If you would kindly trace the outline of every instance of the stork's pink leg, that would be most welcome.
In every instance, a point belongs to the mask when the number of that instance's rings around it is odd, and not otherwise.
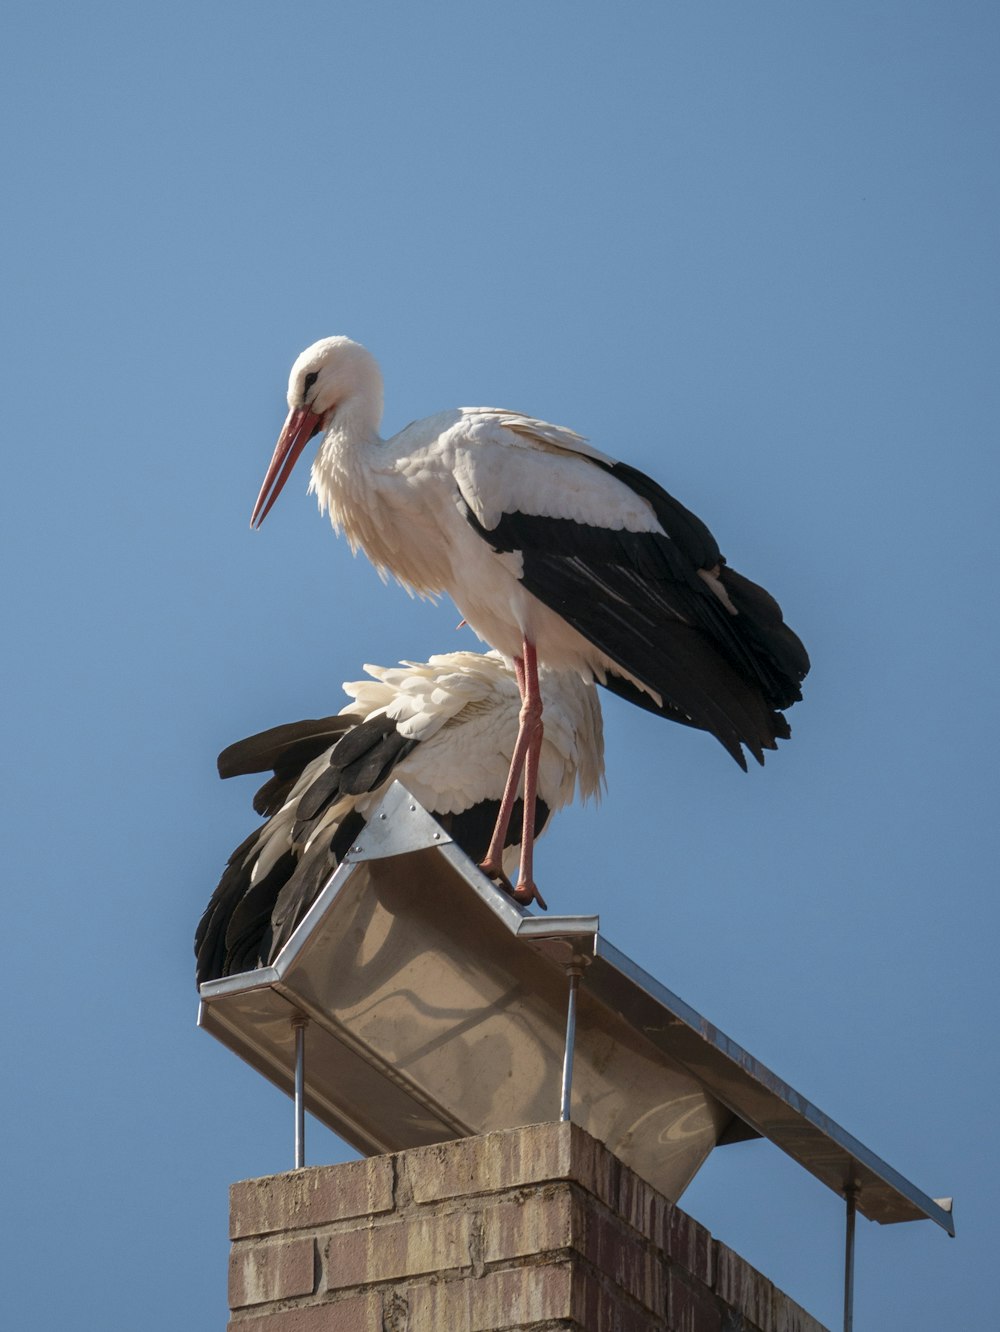
[[[544,909],[545,903],[534,884],[532,876],[535,801],[538,765],[543,733],[542,719],[542,703],[538,680],[535,645],[524,639],[524,658],[514,658],[515,674],[522,702],[519,718],[519,727],[500,810],[487,855],[480,867],[485,873],[509,887],[502,866],[502,856],[522,774],[525,781],[521,860],[517,887],[511,891],[516,900],[527,904],[536,899]]]
[[[513,894],[517,901],[528,904],[536,900],[542,909],[547,909],[547,905],[538,890],[533,878],[533,857],[535,813],[539,761],[544,731],[542,717],[543,707],[538,678],[536,649],[525,639],[524,646],[522,697],[522,718],[526,713],[531,719],[531,728],[524,766],[523,827],[518,881]]]
[[[518,731],[499,812],[490,844],[485,858],[480,867],[488,876],[505,881],[502,865],[502,858],[509,826],[525,761],[530,737],[525,727],[524,706],[524,663],[521,657],[515,657],[513,661],[517,683],[522,702]]]

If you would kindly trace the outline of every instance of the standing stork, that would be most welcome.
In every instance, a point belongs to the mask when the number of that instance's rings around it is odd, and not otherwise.
[[[531,806],[543,733],[537,664],[581,673],[656,714],[711,732],[745,770],[744,746],[758,760],[791,732],[782,712],[800,698],[809,658],[771,595],[727,565],[712,534],[702,522],[645,474],[598,451],[573,431],[516,413],[492,408],[458,408],[413,423],[387,441],[379,436],[383,395],[380,368],[364,346],[339,335],[316,342],[295,360],[288,383],[288,415],[252,514],[253,527],[264,520],[309,439],[322,434],[309,485],[338,532],[411,592],[430,597],[447,592],[474,633],[513,660],[522,701],[518,735],[499,816],[482,868],[500,877],[503,846],[522,776],[526,811]],[[529,902],[538,896],[533,880],[531,819],[526,815],[516,897]]]
[[[268,819],[233,852],[199,925],[194,945],[198,983],[267,963],[277,956],[393,781],[397,777],[474,860],[486,855],[503,795],[518,728],[520,695],[510,668],[497,653],[458,652],[392,668],[365,666],[371,678],[343,685],[352,701],[335,716],[278,726],[228,747],[218,758],[221,777],[272,771],[273,775],[257,793],[253,808]],[[603,779],[603,731],[596,690],[577,675],[539,672],[548,725],[540,754],[537,793],[531,817],[532,834],[541,834],[551,815],[571,801],[576,788],[583,800],[599,794]],[[518,833],[510,829],[508,857],[516,857]]]

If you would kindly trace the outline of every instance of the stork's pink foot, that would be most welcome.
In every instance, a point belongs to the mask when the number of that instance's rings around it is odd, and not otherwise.
[[[519,880],[518,885],[510,890],[514,900],[523,905],[529,905],[536,901],[540,909],[547,910],[547,904],[542,896],[533,880]]]
[[[529,905],[536,901],[542,910],[548,910],[547,905],[533,881],[520,880],[515,888],[501,866],[495,865],[488,858],[479,864],[479,869],[499,887],[521,905]]]
[[[478,866],[479,870],[510,895],[514,896],[515,890],[513,885],[504,870],[501,863],[495,862],[488,856]]]

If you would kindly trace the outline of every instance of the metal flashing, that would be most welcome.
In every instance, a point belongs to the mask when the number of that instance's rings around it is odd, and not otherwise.
[[[950,1205],[927,1196],[600,935],[598,916],[534,917],[491,883],[400,784],[396,782],[273,966],[202,984],[198,1023],[291,1096],[298,1072],[305,1108],[363,1153],[386,1152],[560,1117],[561,1109],[669,1198],[677,1199],[716,1145],[765,1136],[871,1220],[887,1223],[929,1218],[954,1235]],[[566,1050],[568,975],[574,987],[574,1050]],[[305,1017],[304,1050],[296,1060],[296,1029]],[[564,1053],[573,1071],[572,1101],[565,1081]]]

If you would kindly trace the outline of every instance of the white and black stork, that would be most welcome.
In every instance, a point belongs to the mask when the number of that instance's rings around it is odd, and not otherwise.
[[[424,597],[448,593],[475,634],[513,660],[522,696],[521,722],[505,797],[482,868],[499,877],[506,831],[523,772],[525,792],[533,790],[542,730],[537,665],[576,671],[660,716],[709,731],[745,769],[744,746],[758,761],[790,732],[783,711],[801,698],[800,685],[809,668],[807,653],[769,593],[728,566],[707,526],[645,474],[594,449],[576,432],[513,412],[489,408],[459,408],[413,423],[390,439],[381,439],[382,375],[367,349],[345,337],[330,337],[307,348],[292,366],[288,390],[289,412],[251,518],[261,524],[310,438],[322,434],[309,487],[354,550],[362,549],[378,570]],[[530,828],[525,824],[516,896],[525,902],[535,898]]]
[[[392,781],[398,778],[477,862],[486,855],[500,806],[519,727],[520,694],[513,674],[498,653],[457,652],[391,668],[365,666],[371,678],[343,685],[351,700],[338,715],[277,726],[226,748],[218,759],[222,777],[270,771],[274,774],[257,793],[253,808],[267,819],[233,853],[197,929],[195,944],[198,983],[272,961],[296,928]],[[575,674],[542,670],[539,675],[547,725],[540,753],[532,832],[539,835],[552,815],[572,800],[576,789],[583,800],[599,795],[603,779],[602,717],[595,689]],[[504,854],[514,869],[520,833],[515,822]]]

